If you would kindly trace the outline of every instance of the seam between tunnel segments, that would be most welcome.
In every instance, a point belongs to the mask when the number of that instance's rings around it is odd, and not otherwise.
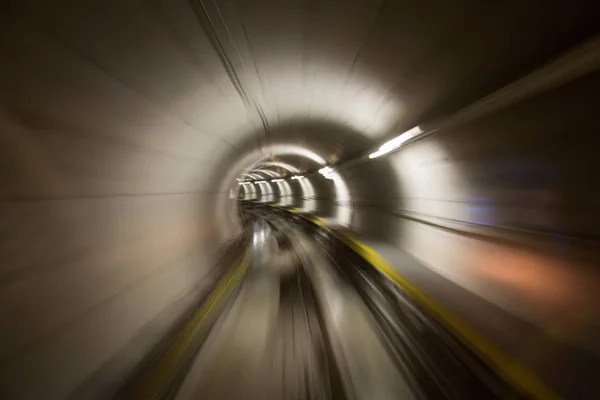
[[[465,344],[493,366],[496,371],[507,381],[517,388],[539,400],[562,400],[560,396],[542,382],[535,374],[528,370],[516,360],[509,356],[481,334],[477,330],[429,297],[424,294],[396,272],[386,259],[373,249],[358,239],[347,234],[334,231],[326,227],[324,220],[318,216],[301,214],[302,210],[295,208],[285,210],[298,215],[327,231],[345,244],[376,269],[386,276],[416,301],[432,313],[434,317],[458,336]]]

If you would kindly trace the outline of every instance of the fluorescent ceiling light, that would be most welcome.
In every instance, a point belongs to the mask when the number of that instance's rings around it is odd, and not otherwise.
[[[294,180],[299,180],[304,178],[304,176],[299,175],[295,175],[290,178]]]
[[[327,167],[321,168],[318,172],[328,179],[333,179],[334,168],[328,166]]]
[[[262,183],[266,183],[266,181],[262,180],[260,181],[256,181],[254,182],[258,184]]]
[[[322,168],[318,170],[319,173],[323,175],[327,175],[333,172],[333,168],[328,166],[323,168]]]
[[[281,182],[284,180],[282,179],[275,179],[271,180],[271,182]]]
[[[419,126],[416,126],[393,139],[392,139],[384,144],[375,152],[369,155],[369,158],[375,158],[388,153],[397,149],[401,146],[407,141],[419,135],[424,132]]]

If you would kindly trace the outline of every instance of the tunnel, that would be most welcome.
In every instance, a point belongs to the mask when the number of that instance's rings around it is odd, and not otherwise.
[[[161,350],[180,339],[199,309],[225,291],[214,276],[231,248],[257,245],[262,233],[288,223],[289,246],[316,246],[319,239],[389,293],[402,293],[389,307],[423,311],[425,326],[436,327],[437,336],[422,338],[425,350],[449,342],[472,360],[446,370],[476,369],[503,388],[495,398],[474,390],[484,379],[459,383],[473,393],[414,389],[430,372],[406,373],[406,387],[386,375],[385,367],[361,353],[380,333],[361,334],[348,321],[362,319],[360,312],[348,317],[346,333],[357,340],[336,372],[312,371],[306,382],[330,376],[329,396],[298,388],[296,397],[267,397],[248,390],[263,378],[249,348],[232,341],[205,367],[204,387],[189,398],[472,398],[595,399],[599,394],[600,272],[600,190],[598,184],[600,61],[600,17],[593,2],[530,1],[302,0],[4,0],[0,1],[0,397],[6,399],[176,398],[178,394],[166,391],[136,397],[124,389],[140,383],[151,386],[171,375],[179,391],[188,387],[196,364],[190,363],[188,375],[165,368],[148,378],[143,366],[160,364]],[[243,315],[239,342],[264,329],[259,316]],[[336,302],[323,280],[315,282],[317,302]],[[227,360],[234,366],[219,390],[208,390],[223,378],[216,372]],[[237,272],[224,272],[224,278],[244,280]],[[246,242],[250,214],[255,231]],[[183,344],[180,353],[195,358]],[[372,311],[364,319],[384,317]],[[276,345],[263,337],[265,349]]]

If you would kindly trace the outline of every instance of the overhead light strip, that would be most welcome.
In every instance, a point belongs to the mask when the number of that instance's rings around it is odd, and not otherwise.
[[[335,171],[332,167],[328,166],[318,170],[318,172],[328,179],[333,179],[333,174]]]
[[[384,144],[375,152],[369,155],[371,159],[387,154],[399,148],[407,141],[425,132],[418,126],[416,126],[411,129],[392,139]]]

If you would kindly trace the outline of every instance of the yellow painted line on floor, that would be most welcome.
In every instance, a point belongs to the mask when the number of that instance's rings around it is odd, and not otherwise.
[[[154,364],[138,386],[133,389],[131,398],[139,400],[157,399],[163,393],[179,371],[179,367],[187,350],[200,330],[204,327],[204,322],[213,310],[214,306],[218,304],[233,285],[240,280],[248,266],[250,259],[250,255],[246,254],[242,261],[237,267],[233,267],[224,275],[215,288],[211,291],[202,305],[195,311],[190,320],[178,334],[174,340]]]
[[[327,229],[325,226],[325,220],[320,217],[311,215],[306,218],[311,221],[313,223],[317,225],[326,229]]]
[[[511,358],[469,325],[418,290],[398,274],[388,262],[374,250],[359,240],[348,235],[337,236],[372,265],[391,279],[413,298],[423,305],[456,333],[461,336],[485,359],[509,382],[522,391],[539,400],[560,400],[561,398],[533,374],[515,360]]]
[[[322,218],[312,215],[302,215],[309,221],[327,230],[352,249],[375,268],[384,274],[400,287],[410,296],[424,307],[446,326],[465,341],[472,348],[493,366],[496,371],[508,382],[518,389],[538,400],[561,400],[561,397],[545,385],[541,380],[515,360],[510,357],[472,327],[420,291],[397,273],[390,263],[372,248],[359,240],[346,234],[332,231],[326,227]]]
[[[317,225],[324,227],[325,220],[323,218],[310,214],[306,214],[306,212],[301,209],[297,208],[291,208],[287,209],[283,208],[283,209],[292,213],[298,214]]]

